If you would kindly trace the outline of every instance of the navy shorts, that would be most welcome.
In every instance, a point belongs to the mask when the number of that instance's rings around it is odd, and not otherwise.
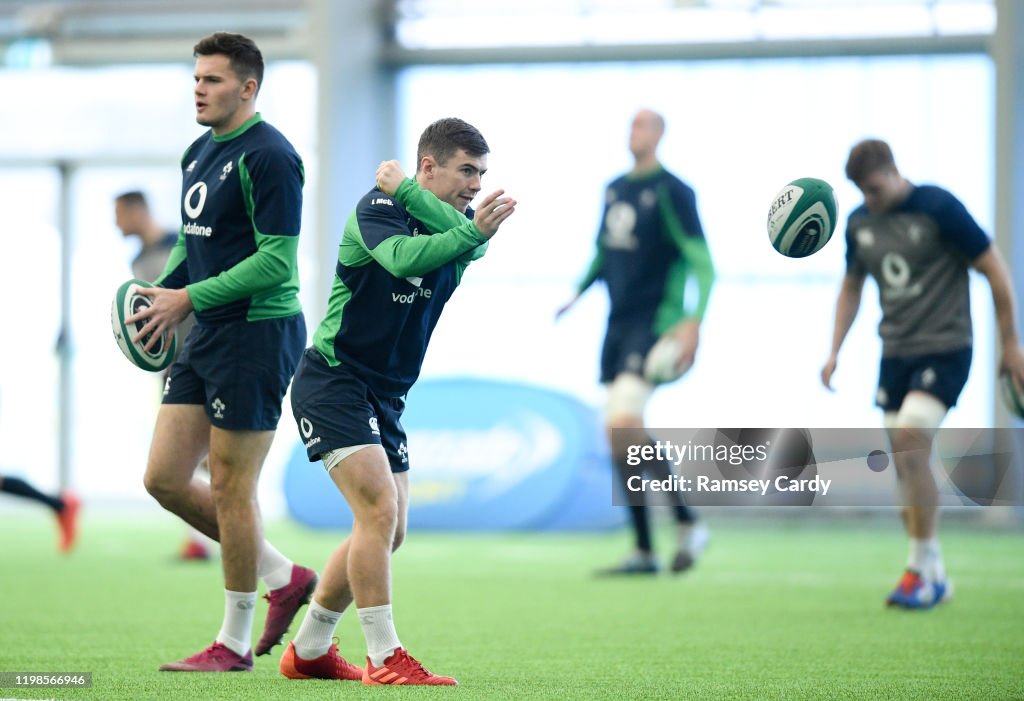
[[[878,391],[875,404],[887,412],[894,412],[899,410],[908,392],[915,390],[926,392],[938,398],[949,408],[955,405],[968,377],[972,358],[972,347],[948,352],[903,357],[882,357],[880,365]]]
[[[330,367],[316,348],[308,348],[302,356],[292,384],[291,401],[294,418],[310,461],[314,462],[320,459],[321,454],[358,445],[377,444],[383,446],[393,474],[409,470],[409,462],[406,434],[400,420],[405,407],[405,400],[401,397],[388,398],[376,396],[372,389],[346,365]]]
[[[172,365],[165,384],[163,400],[164,404],[203,404],[212,425],[226,430],[275,430],[280,418],[283,399],[305,344],[306,332],[304,316],[300,313],[289,317],[252,321],[234,321],[221,325],[194,325],[177,359]]]
[[[621,373],[626,372],[642,376],[646,355],[657,341],[658,337],[652,329],[652,325],[645,320],[639,323],[635,322],[626,323],[616,322],[609,323],[601,354],[601,371],[600,382],[609,384]]]

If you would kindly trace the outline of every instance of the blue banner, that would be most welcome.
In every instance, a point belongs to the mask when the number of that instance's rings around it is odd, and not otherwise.
[[[412,389],[402,422],[407,431],[410,466],[409,527],[454,530],[527,529],[586,529],[614,527],[624,522],[623,509],[611,506],[611,470],[605,438],[596,411],[569,395],[533,386],[478,379],[425,380]],[[350,527],[351,512],[319,463],[309,463],[299,442],[285,473],[285,493],[290,512],[297,520],[313,527]]]

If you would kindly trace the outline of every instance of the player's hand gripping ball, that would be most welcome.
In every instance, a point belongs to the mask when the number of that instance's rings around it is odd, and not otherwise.
[[[644,378],[653,384],[660,384],[673,382],[683,376],[690,368],[693,363],[680,361],[683,349],[682,343],[676,338],[670,335],[665,335],[656,342],[646,356],[643,370]]]
[[[802,258],[817,252],[826,245],[835,230],[836,222],[837,203],[832,187],[823,180],[812,178],[800,178],[786,185],[774,198],[769,210],[767,224],[768,235],[772,245],[779,253],[792,258]]]
[[[148,352],[144,347],[151,336],[141,337],[137,343],[131,340],[146,323],[143,319],[126,326],[125,320],[151,304],[149,297],[137,293],[139,287],[153,287],[150,283],[137,279],[131,279],[119,286],[112,302],[111,311],[111,323],[114,336],[118,346],[127,359],[141,369],[153,372],[161,371],[170,365],[175,356],[176,342],[175,334],[162,334]]]

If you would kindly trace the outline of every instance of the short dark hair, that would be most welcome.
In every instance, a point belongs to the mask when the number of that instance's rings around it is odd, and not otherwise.
[[[896,169],[894,157],[890,147],[885,141],[878,139],[865,139],[855,145],[851,150],[845,168],[846,175],[852,182],[857,183],[878,170],[887,169]]]
[[[147,198],[143,192],[138,190],[134,190],[121,193],[115,197],[115,202],[128,206],[140,206],[146,208],[148,208]]]
[[[194,57],[200,56],[223,55],[229,58],[231,68],[241,80],[255,79],[257,86],[257,92],[262,85],[264,72],[264,62],[261,52],[253,40],[241,34],[222,32],[217,32],[200,40],[194,47]]]
[[[417,169],[424,156],[431,155],[442,167],[461,147],[469,156],[478,157],[489,153],[489,146],[480,132],[473,126],[458,118],[443,118],[432,123],[423,132],[419,140],[417,152]]]

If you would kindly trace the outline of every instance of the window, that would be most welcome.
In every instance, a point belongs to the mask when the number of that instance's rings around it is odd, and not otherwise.
[[[663,112],[669,125],[659,153],[664,165],[693,186],[719,276],[704,325],[697,364],[688,377],[655,395],[647,417],[652,426],[790,426],[875,426],[881,420],[873,406],[879,352],[877,292],[868,283],[859,317],[841,355],[834,397],[821,387],[818,375],[830,347],[834,303],[844,268],[844,220],[861,198],[842,173],[850,145],[868,135],[889,139],[903,173],[913,181],[939,183],[959,196],[987,231],[992,232],[992,66],[985,56],[959,56],[566,65],[407,68],[401,75],[402,154],[411,159],[422,127],[441,116],[458,115],[479,127],[492,147],[483,193],[502,186],[521,201],[520,209],[493,241],[487,257],[471,267],[431,342],[423,375],[464,374],[504,378],[556,387],[599,403],[598,358],[606,310],[604,290],[594,289],[558,325],[552,320],[557,307],[568,299],[592,255],[605,183],[632,165],[627,146],[629,123],[636,108],[647,106]],[[771,198],[787,181],[804,176],[822,177],[836,187],[842,219],[834,241],[813,258],[786,260],[771,249],[764,226]],[[978,280],[974,291],[976,348],[972,378],[949,425],[991,425],[993,328],[987,286]]]

